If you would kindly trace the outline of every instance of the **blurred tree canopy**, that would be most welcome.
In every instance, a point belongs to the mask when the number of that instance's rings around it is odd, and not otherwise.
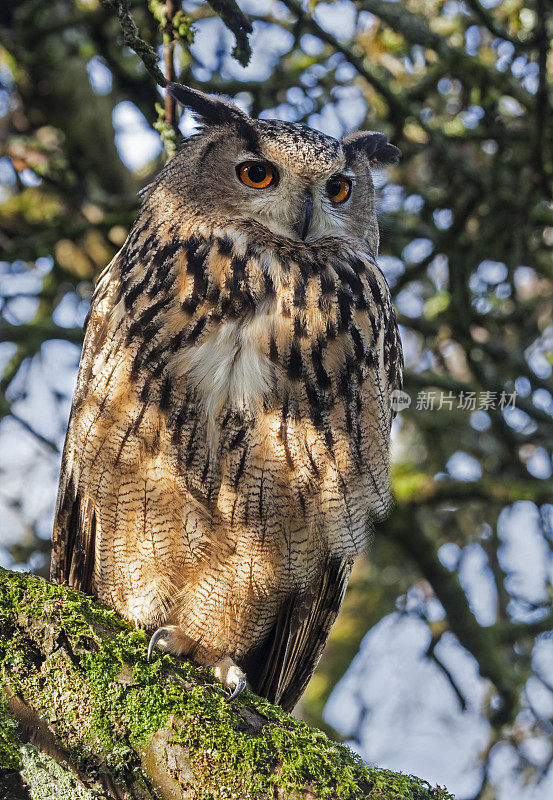
[[[539,783],[551,766],[553,748],[530,749],[528,741],[553,741],[553,673],[542,668],[535,649],[552,632],[553,489],[551,455],[553,444],[553,352],[552,57],[553,9],[548,0],[403,0],[343,0],[333,3],[269,0],[185,2],[150,0],[12,0],[0,8],[0,375],[1,512],[12,562],[47,573],[48,536],[58,463],[82,334],[81,327],[95,277],[123,243],[137,209],[137,192],[177,146],[179,110],[160,91],[166,76],[204,90],[229,94],[253,114],[302,121],[337,135],[356,127],[383,130],[404,153],[400,165],[379,176],[382,268],[390,282],[398,310],[406,356],[405,388],[412,402],[399,416],[395,429],[393,475],[397,505],[389,521],[378,527],[374,547],[357,564],[341,615],[301,709],[309,722],[322,725],[322,710],[334,685],[343,676],[367,631],[392,611],[423,619],[431,632],[426,655],[445,673],[462,707],[466,700],[453,672],[438,656],[441,638],[451,635],[474,659],[489,688],[481,713],[489,723],[489,740],[480,762],[481,785],[474,797],[491,800],[497,796],[489,766],[495,749],[508,744],[525,779]],[[537,592],[526,592],[504,554],[501,520],[522,507],[521,526],[538,530],[546,572]],[[479,614],[463,571],[467,555],[481,556],[481,572],[492,595],[493,614]],[[154,155],[138,168],[125,141],[131,125],[147,134]],[[538,682],[549,699],[536,705],[528,688]],[[24,440],[26,449],[19,462],[15,455]]]

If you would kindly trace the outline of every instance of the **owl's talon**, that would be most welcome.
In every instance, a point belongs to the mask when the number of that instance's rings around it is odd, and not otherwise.
[[[217,677],[231,694],[224,697],[227,703],[233,702],[243,691],[247,685],[247,680],[246,676],[240,667],[238,667],[230,657],[226,656],[214,664],[214,672],[216,679]]]
[[[228,704],[232,702],[243,692],[247,685],[247,681],[245,677],[240,678],[236,686],[230,695],[225,698],[225,700]]]
[[[151,662],[153,651],[158,641],[169,636],[171,632],[164,628],[158,628],[152,635],[148,646],[147,659],[148,662]]]

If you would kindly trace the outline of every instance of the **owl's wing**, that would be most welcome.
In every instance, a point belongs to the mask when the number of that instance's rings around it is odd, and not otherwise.
[[[384,330],[383,351],[382,369],[386,376],[386,381],[389,394],[395,390],[401,390],[403,385],[403,355],[401,341],[397,321],[395,314],[390,305],[390,311],[386,321],[386,326]],[[395,415],[395,411],[392,411],[392,419]]]
[[[79,488],[79,449],[82,443],[77,440],[74,423],[90,372],[93,357],[100,349],[106,337],[108,322],[102,301],[109,295],[109,273],[110,265],[100,276],[85,323],[85,336],[76,389],[63,453],[53,535],[51,569],[50,574],[51,580],[57,583],[65,583],[84,592],[91,592],[91,580],[94,562],[96,527],[96,514],[94,504]]]
[[[316,667],[329,634],[340,608],[351,570],[351,563],[337,559],[328,559],[319,582],[315,584],[307,595],[295,596],[282,606],[274,627],[262,648],[249,656],[244,665],[249,682],[255,692],[282,706],[286,711],[291,711],[304,690]]]
[[[94,562],[94,557],[96,526],[96,517],[93,503],[88,499],[81,497],[74,487],[70,473],[66,474],[66,467],[62,463],[62,486],[60,490],[56,524],[54,531],[51,579],[58,583],[67,583],[74,588],[87,592],[91,592],[91,579]]]
[[[389,288],[382,271],[374,264],[372,270],[367,276],[374,304],[373,308],[375,317],[379,320],[380,334],[377,338],[376,347],[376,357],[372,363],[372,373],[371,380],[377,391],[387,425],[385,429],[386,441],[389,433],[389,428],[396,413],[391,401],[391,393],[402,388],[403,355],[400,334]]]
[[[265,645],[246,659],[244,668],[254,691],[281,705],[285,710],[291,710],[304,690],[315,669],[342,602],[351,570],[351,563],[335,558],[327,560],[319,582],[314,585],[309,594],[290,598],[282,607],[273,629],[267,639]],[[373,427],[375,439],[373,444],[380,458],[387,462],[390,427],[395,414],[391,401],[392,391],[401,389],[403,360],[400,337],[388,287],[381,272],[375,267],[369,278],[372,297],[379,301],[374,310],[374,317],[380,323],[380,334],[375,342],[374,355],[367,380],[371,386],[366,413],[380,420],[380,425]],[[386,468],[375,471],[374,480],[375,495],[374,518],[383,517],[390,508],[387,463]]]

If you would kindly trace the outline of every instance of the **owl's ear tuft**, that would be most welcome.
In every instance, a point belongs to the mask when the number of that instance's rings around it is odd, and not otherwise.
[[[395,146],[389,143],[387,136],[378,132],[359,131],[349,136],[343,143],[345,154],[348,159],[354,157],[358,154],[362,154],[372,163],[383,165],[389,165],[397,163],[401,155],[401,151]]]
[[[259,150],[258,136],[254,121],[244,112],[232,103],[218,96],[210,95],[177,83],[169,82],[166,90],[183,106],[191,110],[197,120],[205,126],[227,125],[232,127],[235,132],[244,139],[250,151],[255,152]]]
[[[169,82],[166,90],[183,106],[190,109],[199,120],[208,125],[235,124],[239,121],[243,122],[249,119],[247,115],[231,103],[218,96],[213,96],[177,83]]]

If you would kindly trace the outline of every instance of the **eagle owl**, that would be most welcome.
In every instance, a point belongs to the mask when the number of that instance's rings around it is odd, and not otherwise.
[[[52,579],[93,594],[132,622],[154,631],[150,644],[210,666],[235,696],[248,681],[253,691],[291,710],[311,677],[341,604],[354,557],[367,542],[371,520],[382,517],[389,504],[390,393],[401,384],[401,347],[387,283],[376,264],[378,232],[371,164],[394,163],[399,152],[381,133],[359,132],[340,141],[297,123],[253,119],[228,101],[170,83],[170,93],[195,114],[201,126],[144,192],[138,216],[122,248],[100,277],[89,314],[77,386],[64,451],[54,533]]]

